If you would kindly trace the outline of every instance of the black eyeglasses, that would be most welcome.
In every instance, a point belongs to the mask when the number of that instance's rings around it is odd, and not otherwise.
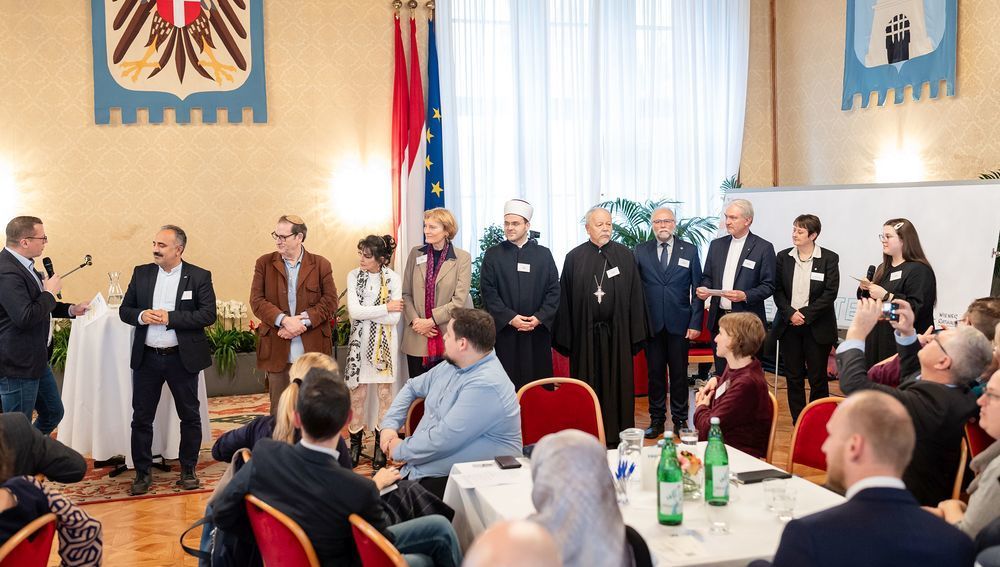
[[[939,347],[945,355],[950,357],[950,355],[945,348],[942,343],[939,339],[937,335],[932,336],[932,340],[936,342],[939,346]]]
[[[271,232],[271,236],[275,241],[279,242],[283,242],[287,239],[291,237],[293,237],[296,235],[294,233],[286,235],[280,235],[275,232]]]
[[[38,239],[36,240],[41,240],[46,243],[48,242],[48,237],[46,236],[38,237],[31,236],[27,237],[23,237],[23,239],[33,240]]]

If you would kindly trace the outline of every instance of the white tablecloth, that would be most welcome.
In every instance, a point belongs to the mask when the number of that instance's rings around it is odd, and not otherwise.
[[[58,427],[57,439],[84,455],[89,454],[96,460],[104,460],[116,455],[125,455],[128,467],[133,467],[130,443],[132,410],[132,372],[130,367],[131,347],[134,327],[121,322],[117,310],[113,309],[86,325],[82,319],[73,321],[65,369],[62,393],[65,415]],[[180,437],[180,423],[169,388],[164,384],[154,423],[152,453],[172,460],[178,457]],[[199,373],[199,394],[203,446],[212,443],[204,375]]]
[[[784,525],[765,506],[762,483],[741,486],[731,485],[731,500],[728,506],[720,508],[730,528],[730,534],[716,535],[709,533],[707,506],[703,500],[684,502],[684,517],[682,526],[661,526],[656,516],[656,492],[633,489],[630,504],[621,507],[624,520],[644,537],[659,565],[745,565],[753,559],[771,559],[777,548]],[[464,549],[490,525],[503,520],[522,519],[535,512],[531,499],[530,462],[522,458],[525,467],[503,472],[490,462],[457,464],[453,467],[443,500],[457,511],[453,522]],[[797,493],[794,517],[799,517],[832,507],[844,501],[842,497],[799,477],[787,480],[789,488]],[[734,473],[776,467],[728,446],[730,468]],[[617,453],[611,450],[608,461],[617,460]],[[705,443],[700,443],[696,452],[702,455]]]

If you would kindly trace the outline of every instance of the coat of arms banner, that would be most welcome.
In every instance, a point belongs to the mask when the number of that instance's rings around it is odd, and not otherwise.
[[[883,106],[890,90],[894,90],[894,104],[901,104],[904,100],[904,87],[911,86],[913,100],[919,100],[924,82],[929,84],[930,98],[938,97],[942,79],[946,84],[947,96],[955,95],[957,16],[957,0],[847,0],[844,79],[843,83],[842,110],[850,110],[854,104],[855,95],[861,94],[861,107],[868,107],[871,91],[878,91],[878,106]]]
[[[165,108],[174,109],[176,123],[190,123],[192,109],[200,109],[202,123],[216,123],[218,108],[226,109],[229,123],[242,122],[243,109],[252,108],[253,122],[263,123],[267,121],[263,40],[263,0],[91,0],[94,79],[95,123],[110,124],[111,108],[120,108],[122,124],[136,123],[138,108],[146,109],[150,123],[162,123]]]

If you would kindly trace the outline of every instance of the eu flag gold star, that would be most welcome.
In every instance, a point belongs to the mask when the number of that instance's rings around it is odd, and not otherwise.
[[[426,130],[426,139],[427,143],[430,143],[431,139],[434,137],[430,129],[428,127]]]
[[[428,155],[425,158],[425,164],[426,168],[429,172],[433,163]]]
[[[440,182],[436,182],[432,184],[432,188],[431,192],[435,194],[435,196],[440,197],[443,192],[443,188],[441,186]]]
[[[436,119],[441,120],[442,117],[439,109],[435,108],[434,107],[432,118]]]

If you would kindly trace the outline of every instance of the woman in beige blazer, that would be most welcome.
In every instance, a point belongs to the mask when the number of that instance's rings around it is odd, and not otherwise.
[[[451,310],[457,307],[465,307],[468,300],[471,280],[471,255],[467,252],[453,246],[452,241],[458,229],[457,223],[452,213],[443,207],[425,211],[423,229],[426,244],[415,247],[410,251],[404,270],[402,294],[405,326],[400,347],[401,351],[406,354],[410,378],[421,374],[442,360],[443,352],[443,337],[445,326],[451,318]],[[433,288],[428,288],[427,282],[434,282]]]

